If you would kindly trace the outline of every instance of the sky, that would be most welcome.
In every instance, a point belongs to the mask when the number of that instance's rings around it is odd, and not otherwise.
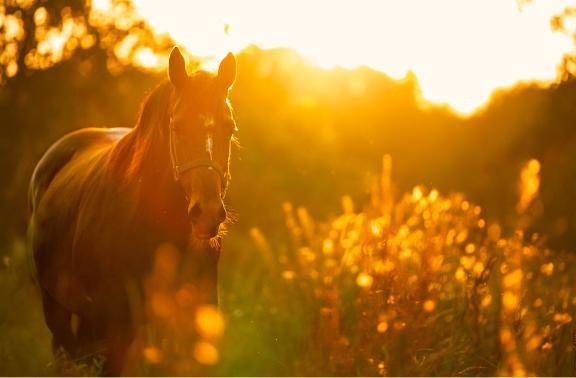
[[[521,8],[515,0],[262,0],[214,0],[206,1],[184,0],[134,0],[138,10],[158,32],[167,32],[190,52],[215,62],[229,51],[238,52],[252,43],[263,48],[286,47],[293,48],[313,63],[327,68],[337,66],[348,68],[367,66],[385,73],[393,78],[400,79],[412,70],[419,80],[423,98],[433,103],[446,104],[458,113],[469,114],[486,103],[495,89],[509,87],[519,82],[536,81],[546,84],[557,79],[557,68],[564,54],[574,48],[569,36],[551,30],[550,18],[574,1],[566,0],[534,0]]]

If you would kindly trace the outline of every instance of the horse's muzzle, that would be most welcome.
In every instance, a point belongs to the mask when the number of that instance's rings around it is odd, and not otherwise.
[[[226,220],[227,214],[223,203],[221,199],[207,202],[198,201],[194,203],[190,203],[188,209],[188,215],[192,225],[194,236],[200,239],[210,239],[218,235],[221,224]]]

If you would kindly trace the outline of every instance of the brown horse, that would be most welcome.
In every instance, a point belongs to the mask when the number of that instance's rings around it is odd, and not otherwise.
[[[200,71],[188,76],[183,56],[175,47],[169,58],[168,81],[158,86],[144,102],[136,127],[110,129],[88,128],[68,134],[53,145],[40,160],[31,179],[30,196],[31,215],[29,237],[43,299],[45,320],[53,336],[53,347],[77,358],[100,350],[105,359],[105,374],[121,374],[128,349],[140,324],[135,320],[141,317],[132,297],[143,292],[142,282],[151,270],[156,249],[168,243],[180,252],[187,263],[180,267],[179,280],[193,287],[196,304],[217,303],[217,267],[221,226],[227,217],[223,201],[229,178],[229,160],[231,141],[236,127],[227,98],[228,90],[235,80],[236,70],[235,58],[231,53],[221,62],[217,74]]]

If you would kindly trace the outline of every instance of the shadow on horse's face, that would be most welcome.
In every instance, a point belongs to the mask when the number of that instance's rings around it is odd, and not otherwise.
[[[170,154],[175,177],[184,191],[189,204],[187,210],[191,222],[194,236],[200,239],[209,239],[217,235],[221,225],[226,219],[227,215],[223,201],[229,177],[229,160],[231,141],[236,127],[227,98],[228,90],[235,80],[236,66],[234,56],[229,53],[221,63],[216,76],[203,71],[199,71],[189,76],[186,72],[184,58],[176,47],[170,55],[169,68],[169,77],[175,92],[171,110],[170,131]]]

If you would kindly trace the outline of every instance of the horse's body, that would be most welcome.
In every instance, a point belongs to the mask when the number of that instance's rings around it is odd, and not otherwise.
[[[29,237],[43,299],[46,322],[52,333],[54,348],[62,348],[75,358],[100,351],[105,355],[107,373],[120,374],[127,349],[145,312],[142,307],[143,283],[152,268],[156,251],[160,246],[168,244],[181,254],[179,280],[194,287],[195,302],[200,303],[217,303],[216,280],[219,247],[211,240],[195,240],[191,235],[191,224],[184,190],[174,178],[171,162],[169,125],[170,119],[172,88],[168,82],[157,88],[145,102],[138,124],[132,129],[83,129],[67,135],[51,147],[38,164],[31,180],[30,191],[31,216]]]

